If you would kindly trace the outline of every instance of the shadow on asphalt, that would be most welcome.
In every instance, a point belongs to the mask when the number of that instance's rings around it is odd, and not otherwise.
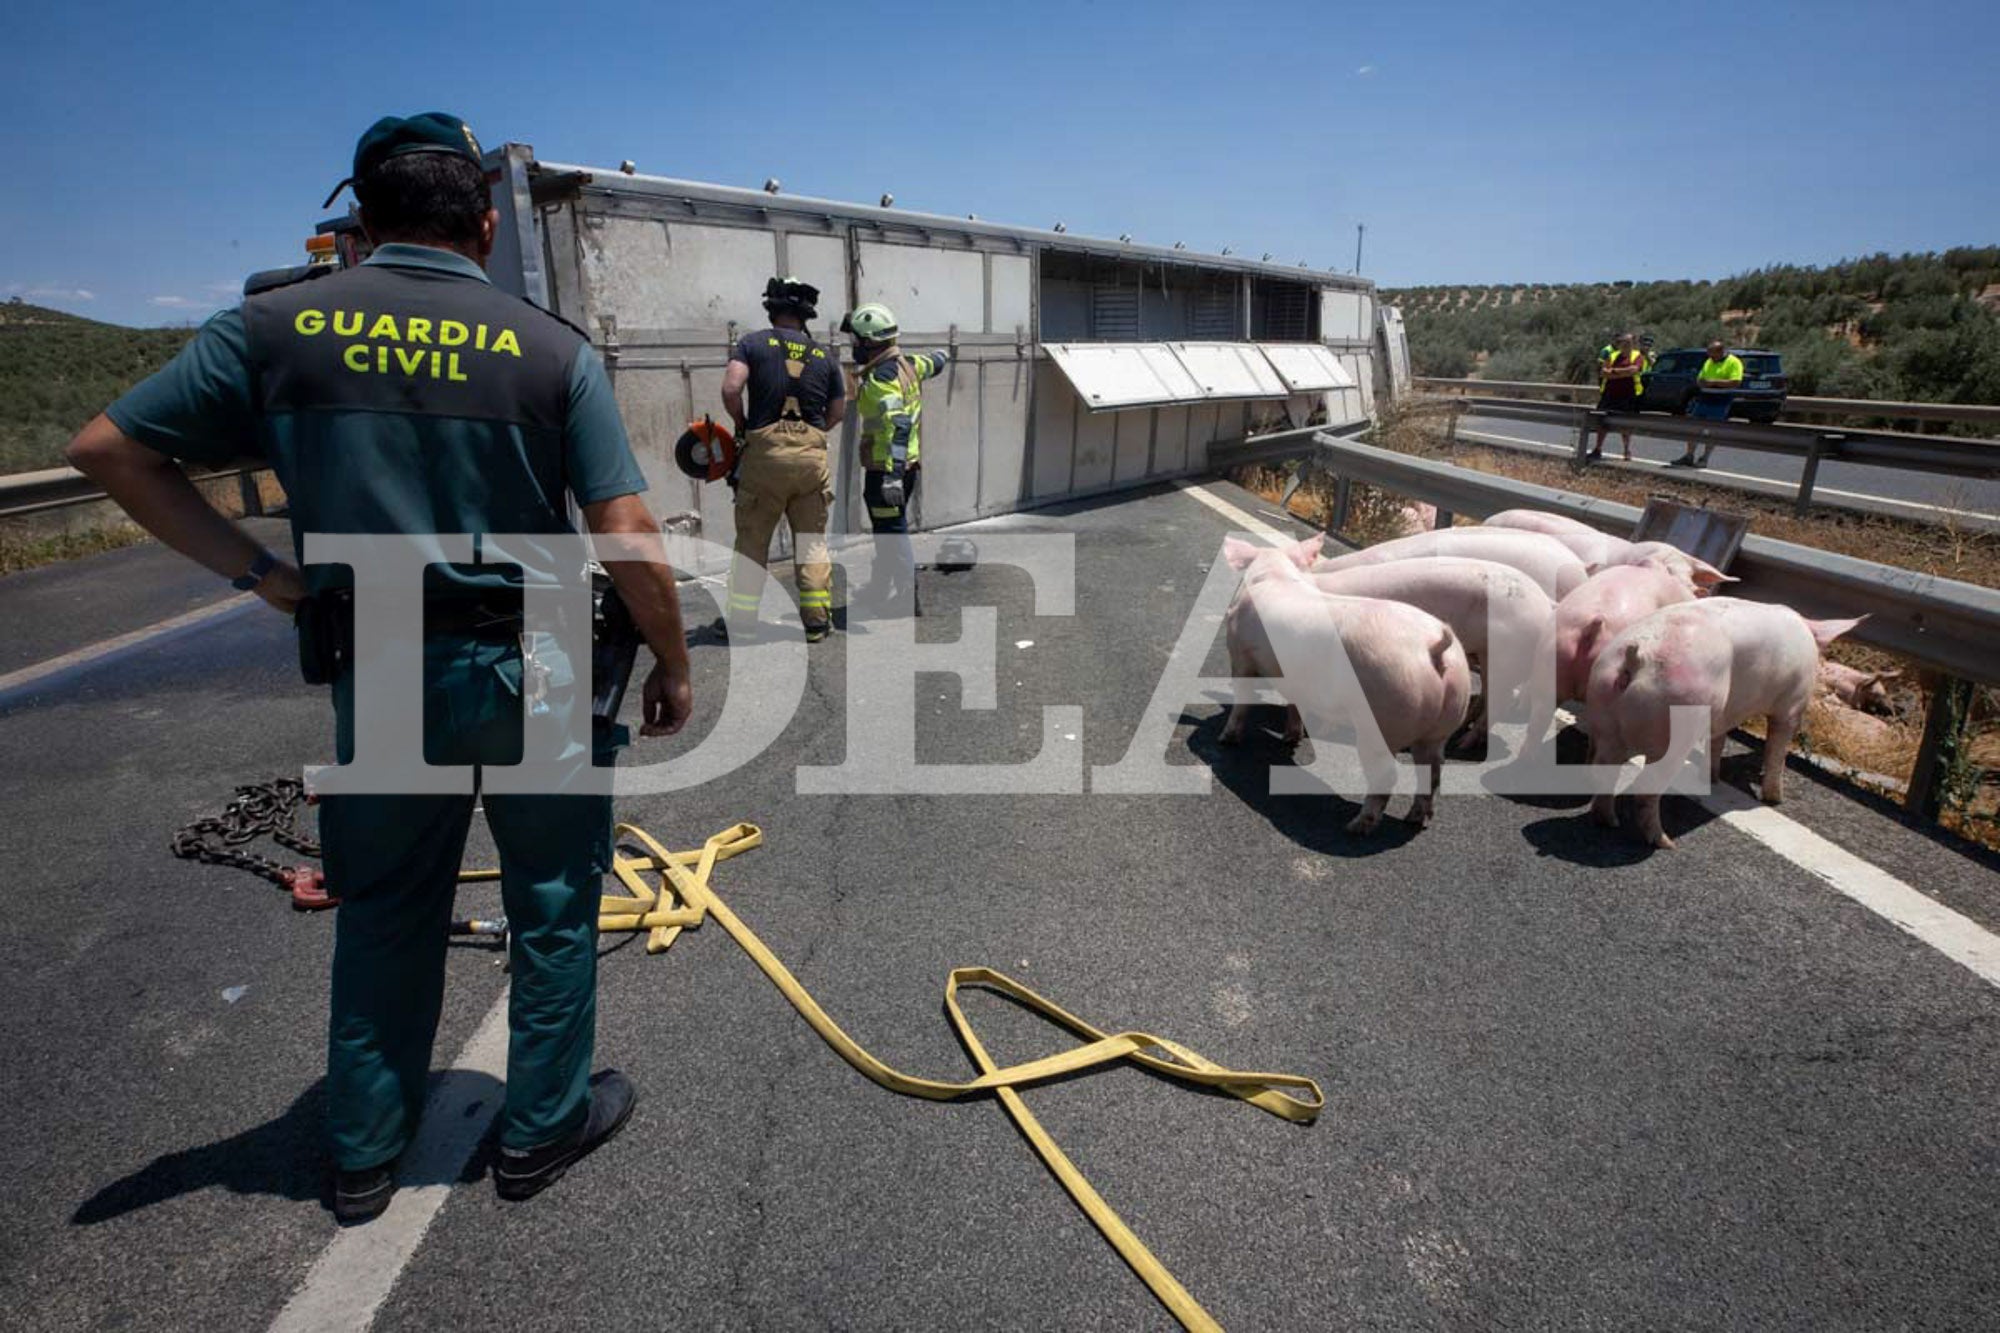
[[[1572,815],[1554,816],[1524,825],[1523,838],[1541,855],[1552,856],[1582,866],[1605,868],[1632,865],[1648,860],[1659,851],[1643,841],[1637,830],[1637,816],[1630,797],[1620,796],[1616,804],[1620,825],[1616,830],[1600,825],[1585,807]],[[1699,803],[1671,794],[1662,803],[1661,818],[1665,832],[1677,842],[1686,835],[1714,821],[1716,816]]]
[[[1276,796],[1270,791],[1270,772],[1274,766],[1291,766],[1294,758],[1272,729],[1253,724],[1240,746],[1223,746],[1218,739],[1227,715],[1226,710],[1203,719],[1184,712],[1178,723],[1192,728],[1186,745],[1230,791],[1263,816],[1280,833],[1306,850],[1342,857],[1371,856],[1404,846],[1421,831],[1398,813],[1407,807],[1408,796],[1396,796],[1378,828],[1369,835],[1349,835],[1343,827],[1361,809],[1358,803],[1331,792]],[[1260,706],[1252,717],[1280,721],[1283,711],[1275,706]]]
[[[324,1145],[325,1079],[316,1080],[278,1118],[214,1143],[165,1154],[133,1173],[105,1186],[79,1206],[70,1219],[73,1226],[93,1226],[173,1199],[218,1187],[243,1195],[266,1195],[330,1205],[330,1177]],[[463,1082],[475,1110],[489,1103],[497,1108],[504,1095],[504,1084],[488,1075],[465,1070],[433,1071],[428,1094],[434,1100],[445,1077]],[[477,1152],[464,1169],[438,1179],[405,1167],[399,1174],[400,1185],[465,1183],[484,1174],[488,1152]]]

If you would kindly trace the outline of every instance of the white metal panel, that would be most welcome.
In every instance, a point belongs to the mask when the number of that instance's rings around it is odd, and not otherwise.
[[[845,243],[843,237],[806,234],[789,234],[786,238],[786,275],[796,277],[816,287],[820,293],[818,307],[820,320],[828,331],[838,327],[839,320],[846,312],[847,293]],[[831,337],[831,333],[820,334],[815,324],[815,334],[824,340]]]
[[[1045,347],[1087,408],[1095,411],[1201,399],[1203,390],[1166,344],[1054,344]]]
[[[1057,497],[1069,493],[1073,464],[1075,419],[1078,415],[1078,399],[1069,381],[1053,362],[1038,362],[1035,369],[1032,495],[1038,499]]]
[[[1032,263],[1028,257],[996,254],[990,257],[991,277],[991,306],[988,331],[996,333],[1012,333],[1019,329],[1024,339],[1033,335],[1032,301],[1033,295]]]
[[[907,342],[912,335],[943,334],[955,325],[964,330],[978,329],[984,321],[984,269],[980,253],[863,241],[859,246],[860,266],[857,282],[860,303],[878,302],[889,305]]]
[[[1176,475],[1186,470],[1190,409],[1182,406],[1164,406],[1155,410],[1153,469],[1154,475]]]
[[[1372,318],[1363,323],[1363,307],[1365,299],[1362,293],[1336,289],[1324,289],[1321,293],[1321,336],[1328,340],[1351,341],[1373,337]]]
[[[1213,403],[1201,403],[1190,408],[1187,440],[1186,467],[1193,472],[1206,469],[1209,445],[1218,439],[1220,405]]]
[[[1411,386],[1408,344],[1403,319],[1399,308],[1384,305],[1379,310],[1382,333],[1381,344],[1386,348],[1392,397],[1408,392]]]
[[[1329,349],[1319,344],[1265,344],[1257,345],[1288,388],[1295,393],[1310,393],[1353,386],[1353,379]]]
[[[580,233],[582,269],[594,316],[613,315],[624,328],[724,331],[731,320],[757,320],[757,301],[775,266],[774,235],[769,231],[600,215],[584,217]]]
[[[1113,481],[1121,483],[1139,480],[1147,475],[1152,433],[1152,411],[1135,411],[1116,413],[1118,423],[1114,458]]]
[[[1282,398],[1287,395],[1286,385],[1255,344],[1241,343],[1181,343],[1169,344],[1207,399]]]
[[[1006,512],[1015,508],[1027,498],[1023,486],[1027,457],[1027,434],[1029,390],[1034,364],[1023,359],[984,364],[981,409],[981,462],[979,484],[979,508],[982,513]]]
[[[1103,489],[1112,482],[1119,414],[1105,413],[1082,413],[1076,426],[1075,461],[1071,488],[1078,493]]]
[[[955,362],[923,384],[920,458],[922,469],[919,502],[922,528],[927,529],[968,520],[976,516],[980,459],[980,427],[978,366]]]

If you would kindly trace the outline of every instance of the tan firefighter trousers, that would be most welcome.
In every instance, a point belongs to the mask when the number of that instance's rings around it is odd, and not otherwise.
[[[781,517],[789,522],[794,538],[794,566],[801,620],[808,628],[825,627],[831,621],[831,570],[825,537],[832,494],[825,432],[799,421],[782,421],[747,432],[735,497],[736,534],[728,603],[728,622],[733,625],[754,625],[772,537]]]

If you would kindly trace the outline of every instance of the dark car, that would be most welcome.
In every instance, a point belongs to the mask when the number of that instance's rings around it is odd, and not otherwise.
[[[1744,376],[1729,415],[1768,424],[1778,418],[1790,386],[1779,353],[1754,349],[1730,349],[1743,362]],[[1685,414],[1688,406],[1698,393],[1698,372],[1708,356],[1704,348],[1680,348],[1660,353],[1644,377],[1641,410]]]

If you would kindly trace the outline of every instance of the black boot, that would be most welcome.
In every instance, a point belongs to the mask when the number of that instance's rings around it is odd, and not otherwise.
[[[336,1170],[333,1200],[333,1210],[336,1220],[343,1225],[353,1225],[371,1220],[386,1210],[397,1188],[395,1173],[396,1162],[392,1161],[378,1166],[356,1171]]]
[[[636,1092],[629,1080],[617,1070],[606,1070],[590,1078],[591,1102],[585,1122],[565,1138],[527,1150],[502,1148],[493,1174],[499,1198],[513,1201],[526,1200],[560,1179],[572,1164],[617,1134],[628,1119],[636,1102]]]

